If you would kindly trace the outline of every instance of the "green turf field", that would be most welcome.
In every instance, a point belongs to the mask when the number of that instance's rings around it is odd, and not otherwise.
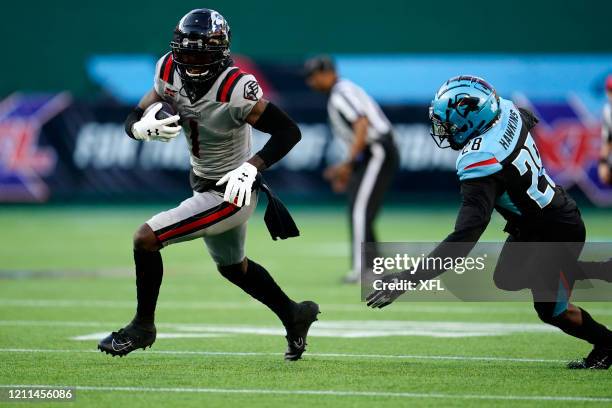
[[[579,372],[564,370],[564,361],[587,354],[589,346],[541,325],[528,303],[397,303],[384,310],[368,310],[360,300],[360,287],[338,284],[348,267],[345,218],[342,208],[296,209],[294,215],[302,230],[302,238],[280,242],[271,242],[259,213],[250,223],[248,255],[267,267],[287,293],[295,299],[312,299],[320,303],[322,313],[309,340],[308,351],[300,362],[288,363],[281,358],[286,345],[275,316],[218,275],[200,240],[164,249],[165,274],[157,314],[159,338],[151,350],[138,351],[120,360],[95,351],[98,337],[125,324],[133,316],[135,291],[132,269],[131,236],[136,227],[164,206],[145,207],[49,207],[2,207],[0,215],[0,384],[78,386],[76,402],[65,406],[169,406],[173,407],[256,406],[382,407],[411,406],[602,406],[612,404],[611,372]],[[379,224],[380,237],[386,241],[441,240],[455,220],[453,208],[397,207],[384,212]],[[600,240],[612,239],[612,218],[608,211],[583,211],[590,237]],[[593,315],[612,325],[612,306],[600,303],[587,305]],[[502,221],[496,217],[483,239],[502,239]]]

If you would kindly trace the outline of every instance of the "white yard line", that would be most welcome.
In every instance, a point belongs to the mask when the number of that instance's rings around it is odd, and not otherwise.
[[[313,337],[352,338],[370,338],[396,336],[415,336],[443,338],[454,338],[509,335],[517,333],[559,333],[559,330],[541,323],[503,323],[491,322],[390,320],[324,320],[316,323],[310,332]],[[158,324],[158,338],[187,338],[210,337],[209,334],[216,335],[262,335],[283,336],[285,332],[281,325],[272,326],[239,324],[179,323],[163,322]],[[104,330],[91,333],[73,335],[69,339],[85,341],[97,340],[107,334],[105,331],[119,325],[113,322],[25,320],[0,320],[0,326],[51,327],[55,328],[64,327],[97,327]]]
[[[458,302],[434,304],[421,304],[417,302],[399,302],[385,309],[385,313],[409,313],[413,312],[426,313],[471,314],[476,313],[514,315],[521,313],[528,315],[534,315],[532,304],[528,302],[517,302],[509,304],[492,306],[492,302],[484,303],[475,302],[467,303]],[[135,308],[135,300],[118,301],[108,300],[50,299],[0,299],[0,307],[62,308]],[[229,302],[225,301],[215,302],[189,301],[163,301],[158,304],[159,309],[190,310],[247,310],[258,309],[265,310],[260,303],[255,301],[241,302]],[[322,312],[362,312],[368,309],[364,303],[357,300],[353,303],[337,304],[321,304]],[[588,307],[590,313],[600,315],[612,315],[612,308],[594,308]]]
[[[180,393],[229,394],[260,395],[340,396],[345,397],[386,397],[397,398],[430,399],[495,400],[526,401],[554,401],[591,402],[608,403],[612,402],[612,398],[601,397],[569,396],[525,395],[497,395],[475,394],[427,393],[403,392],[371,391],[333,390],[289,390],[260,388],[250,389],[216,388],[150,387],[140,387],[98,386],[44,385],[31,385],[17,384],[13,385],[0,385],[3,388],[23,388],[27,387],[40,388],[60,387],[65,388],[73,388],[79,391],[139,392]]]
[[[565,360],[526,358],[499,357],[489,356],[447,356],[425,355],[405,355],[371,354],[331,353],[314,353],[306,352],[307,356],[326,358],[370,359],[427,360],[469,361],[490,361],[509,362],[532,363],[563,363]],[[192,351],[152,350],[148,349],[143,353],[135,353],[131,356],[145,356],[148,354],[175,355],[180,356],[184,355],[191,356],[195,355],[208,356],[226,356],[230,357],[257,356],[280,356],[284,353],[260,352],[237,352],[215,351]],[[0,348],[0,353],[101,353],[97,350],[69,349],[47,349],[25,348]]]
[[[471,314],[477,312],[489,314],[514,314],[518,313],[533,314],[531,303],[517,303],[511,306],[499,306],[495,307],[490,304],[482,305],[475,303],[471,305],[458,303],[433,305],[415,303],[398,303],[385,309],[385,313],[407,313],[411,312],[430,313],[444,313]],[[135,308],[135,300],[123,301],[95,300],[61,299],[0,299],[0,307],[67,308]],[[261,304],[255,301],[249,302],[210,302],[188,301],[163,301],[157,306],[161,309],[169,309],[188,310],[193,309],[230,310],[238,310],[261,309]],[[337,312],[361,312],[368,309],[364,303],[356,300],[355,303],[337,304],[321,304],[322,311]],[[612,309],[593,310],[594,313],[612,315]]]

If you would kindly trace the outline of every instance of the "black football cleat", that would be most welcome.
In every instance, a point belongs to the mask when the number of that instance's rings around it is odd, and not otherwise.
[[[595,346],[592,350],[587,357],[580,360],[572,361],[568,363],[567,368],[572,369],[608,369],[612,364],[612,348],[608,347]]]
[[[156,338],[156,331],[155,326],[145,327],[131,322],[125,327],[116,332],[113,332],[99,342],[98,347],[99,350],[113,356],[123,356],[137,349],[142,348],[143,350],[147,347],[151,347]]]
[[[288,348],[284,356],[285,360],[291,361],[295,361],[299,360],[306,349],[306,340],[309,329],[313,322],[317,320],[317,315],[320,313],[318,304],[311,301],[304,301],[297,304],[297,308],[294,317],[294,321],[290,326],[286,326],[287,332],[287,338]]]

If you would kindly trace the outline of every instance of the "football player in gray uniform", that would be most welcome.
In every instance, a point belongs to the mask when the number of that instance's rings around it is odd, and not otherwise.
[[[163,274],[161,249],[170,244],[202,238],[220,273],[231,282],[268,307],[278,316],[286,329],[288,346],[284,359],[297,361],[305,350],[307,333],[319,312],[318,305],[312,301],[294,302],[279,287],[265,268],[246,257],[244,248],[247,221],[256,207],[258,196],[257,175],[286,155],[301,138],[299,128],[289,116],[262,96],[262,91],[255,77],[234,66],[230,57],[231,29],[223,16],[214,10],[196,9],[185,15],[175,28],[170,51],[157,62],[153,89],[145,95],[126,120],[126,132],[132,138],[143,141],[168,141],[178,136],[182,127],[190,149],[192,196],[176,207],[153,216],[136,231],[133,241],[138,305],[135,317],[127,326],[101,340],[97,348],[110,354],[123,356],[136,349],[150,347],[156,339],[154,314]],[[271,136],[259,153],[251,154],[251,126]],[[163,102],[170,104],[177,114],[164,111],[165,115],[159,115]]]

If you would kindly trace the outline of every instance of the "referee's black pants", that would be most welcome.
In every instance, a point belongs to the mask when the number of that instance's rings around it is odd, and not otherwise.
[[[377,242],[373,224],[382,204],[384,196],[391,184],[394,176],[399,167],[399,155],[392,136],[388,135],[380,141],[370,143],[364,153],[363,159],[355,165],[348,187],[350,231],[351,235],[351,259],[352,271],[355,275],[360,273],[362,259],[361,244],[365,242]]]

